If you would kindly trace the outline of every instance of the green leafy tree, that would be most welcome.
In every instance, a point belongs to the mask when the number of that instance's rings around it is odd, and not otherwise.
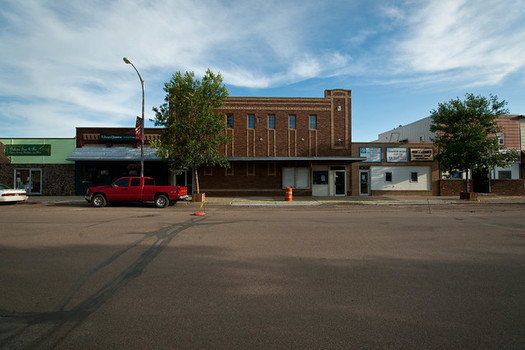
[[[165,131],[152,145],[157,151],[158,156],[170,162],[172,170],[178,172],[190,169],[194,170],[194,181],[196,193],[200,192],[198,173],[198,166],[213,166],[230,167],[226,157],[220,154],[219,146],[226,143],[230,140],[224,133],[225,123],[225,114],[216,113],[215,109],[223,105],[223,99],[230,94],[223,83],[223,79],[219,72],[216,76],[211,70],[207,70],[201,81],[195,78],[194,72],[186,72],[183,76],[180,71],[174,74],[169,82],[165,84],[164,91],[166,92],[165,103],[157,108],[153,108],[155,115],[155,125],[164,127]]]
[[[517,157],[517,153],[513,151],[503,151],[495,134],[501,131],[495,119],[500,115],[508,113],[506,107],[507,101],[498,101],[498,97],[492,95],[488,98],[467,93],[464,101],[458,98],[438,104],[438,108],[431,111],[432,122],[430,128],[431,132],[437,132],[437,137],[433,140],[438,148],[437,158],[440,163],[441,169],[445,171],[464,171],[467,175],[465,191],[469,193],[469,186],[468,175],[469,171],[487,171],[497,166],[502,167],[508,167]]]

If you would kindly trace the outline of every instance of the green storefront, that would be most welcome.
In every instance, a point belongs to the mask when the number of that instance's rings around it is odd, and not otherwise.
[[[74,182],[75,162],[66,160],[75,148],[76,144],[75,138],[14,138],[10,139],[2,138],[0,142],[0,153],[7,158],[8,162],[0,164],[0,182],[15,188],[24,188],[31,195],[74,195]]]

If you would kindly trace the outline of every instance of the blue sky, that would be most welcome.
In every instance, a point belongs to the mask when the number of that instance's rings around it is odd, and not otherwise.
[[[121,59],[126,56],[135,64],[146,83],[146,118],[153,118],[152,107],[163,103],[164,95],[163,86],[175,71],[193,71],[199,76],[208,69],[221,73],[232,96],[254,96],[323,97],[325,89],[352,89],[352,137],[355,142],[375,140],[380,132],[427,117],[437,104],[470,92],[483,95],[493,94],[507,101],[510,113],[525,114],[525,25],[525,0],[409,0],[405,1],[343,0],[310,1],[162,0],[78,0],[65,1],[43,0],[0,0],[0,138],[75,137],[75,127],[100,126],[134,126],[135,116],[141,114],[141,86],[135,71]]]

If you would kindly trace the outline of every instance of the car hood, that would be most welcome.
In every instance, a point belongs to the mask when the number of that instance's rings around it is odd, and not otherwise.
[[[102,186],[91,187],[88,189],[88,193],[94,193],[92,192],[102,191],[106,189],[108,189],[112,187],[111,185],[106,185]]]

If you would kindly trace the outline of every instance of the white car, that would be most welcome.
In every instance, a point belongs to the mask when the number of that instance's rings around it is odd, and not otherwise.
[[[0,183],[0,203],[10,203],[14,204],[14,203],[22,201],[27,201],[28,197],[25,190],[23,189],[13,189],[6,185]]]

